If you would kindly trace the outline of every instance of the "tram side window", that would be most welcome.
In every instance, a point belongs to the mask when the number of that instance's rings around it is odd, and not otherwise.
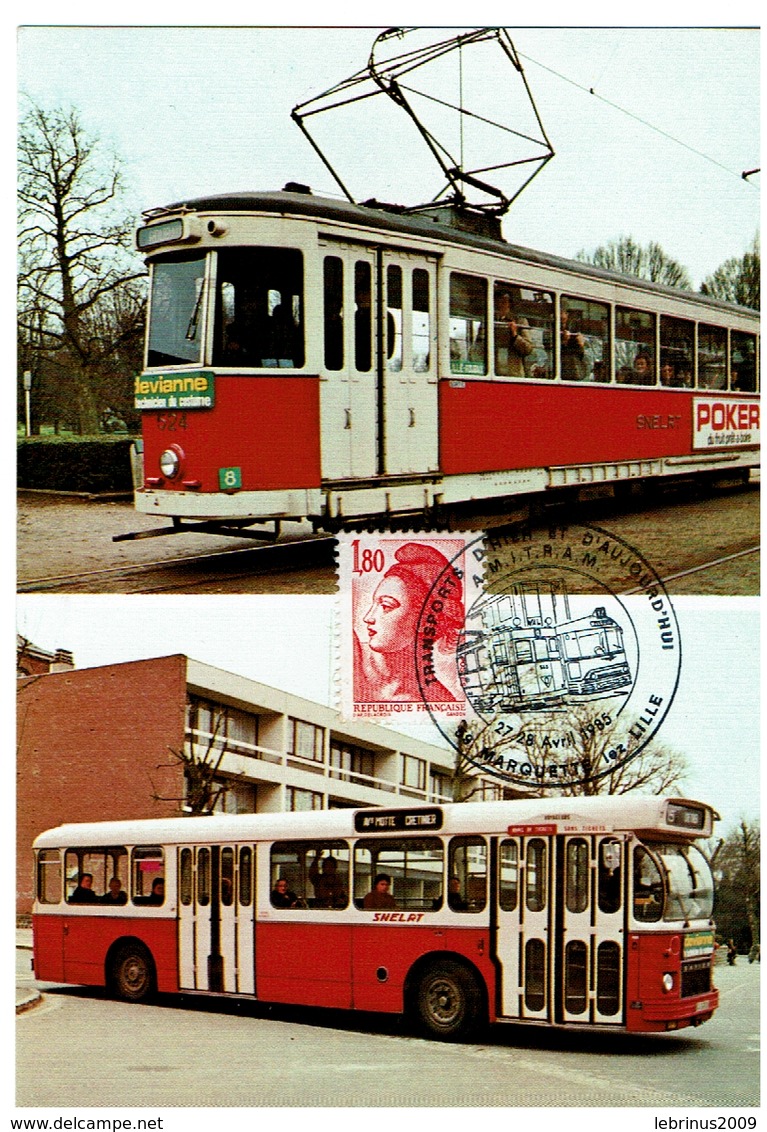
[[[429,274],[425,269],[417,268],[412,271],[412,328],[411,349],[413,370],[417,373],[429,372],[431,355],[431,341],[430,290]]]
[[[450,279],[450,372],[455,374],[482,375],[487,373],[487,284],[485,279],[452,272]]]
[[[518,843],[514,840],[502,841],[500,847],[499,872],[499,903],[501,908],[506,911],[515,911],[518,903],[519,875],[519,856]]]
[[[656,315],[623,307],[615,307],[615,364],[616,382],[625,384],[654,385],[657,377],[655,359]]]
[[[356,261],[354,275],[355,316],[355,369],[360,372],[371,372],[373,354],[372,347],[372,283],[371,264],[367,261]]]
[[[610,381],[610,354],[609,309],[607,305],[590,300],[566,296],[562,296],[560,302],[560,367],[563,380],[601,382]]]
[[[471,837],[454,837],[449,844],[448,865],[448,880],[447,903],[452,910],[463,912],[479,912],[485,908],[487,893],[487,846],[483,838],[477,836]]]
[[[62,866],[60,850],[54,849],[52,850],[39,850],[37,857],[37,882],[36,886],[37,900],[44,904],[58,904],[62,897]]]
[[[402,283],[402,268],[398,265],[389,265],[386,274],[386,364],[388,372],[401,372],[403,364],[403,306]]]
[[[661,315],[660,322],[660,339],[661,385],[668,387],[690,388],[693,384],[694,341],[694,324],[690,321],[669,316]]]
[[[147,363],[150,367],[183,364],[202,361],[202,338],[205,266],[205,253],[168,257],[153,262],[149,318],[148,351]]]
[[[554,376],[553,342],[554,336],[554,303],[552,294],[519,287],[497,281],[494,286],[494,342],[495,374],[503,376],[550,378]]]
[[[744,392],[755,392],[757,388],[756,361],[757,356],[756,339],[754,335],[738,331],[731,332],[730,379],[730,390]]]
[[[324,363],[327,370],[337,371],[342,369],[344,364],[344,323],[343,300],[343,260],[336,256],[326,256],[323,264],[324,284]]]
[[[408,838],[387,840],[366,839],[358,842],[355,847],[354,874],[354,902],[356,907],[366,909],[384,909],[388,908],[412,911],[432,910],[443,905],[443,843],[437,838]],[[389,879],[388,889],[383,892],[377,881],[383,875]]]
[[[304,365],[303,256],[297,249],[264,247],[258,248],[224,249],[218,252],[216,308],[213,355],[214,364],[269,368],[300,368]]]
[[[661,919],[663,908],[663,883],[659,869],[655,861],[642,845],[634,848],[633,865],[633,915],[638,922],[655,922]]]
[[[698,388],[719,390],[727,388],[727,331],[721,327],[706,326],[701,324],[698,328]]]
[[[110,893],[110,883],[116,878],[120,886],[111,885],[113,891],[122,892],[127,891],[128,868],[128,857],[126,847],[99,847],[93,848],[67,849],[65,856],[65,889],[67,903],[78,904],[103,903]]]
[[[131,854],[132,903],[139,905],[160,905],[164,903],[165,896],[164,892],[165,878],[164,851],[161,847],[135,847]]]
[[[270,882],[271,902],[274,907],[288,909],[302,908],[338,910],[348,906],[350,850],[346,841],[277,842],[272,846],[270,857]]]

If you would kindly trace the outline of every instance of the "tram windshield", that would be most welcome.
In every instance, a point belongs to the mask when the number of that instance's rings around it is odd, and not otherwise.
[[[201,363],[205,265],[205,253],[192,255],[174,256],[159,260],[153,266],[149,317],[148,362],[149,367],[195,363]]]
[[[710,866],[701,852],[694,845],[680,844],[653,843],[652,846],[636,846],[634,853],[634,888],[633,897],[634,917],[642,922],[691,920],[711,917],[713,910],[714,886]]]

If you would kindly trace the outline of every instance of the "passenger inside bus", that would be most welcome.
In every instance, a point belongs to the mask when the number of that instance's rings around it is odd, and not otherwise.
[[[365,897],[363,903],[363,909],[370,910],[392,909],[397,907],[397,903],[389,890],[392,878],[386,873],[378,873],[375,878],[373,889]]]
[[[118,877],[112,877],[109,882],[108,890],[101,899],[104,904],[111,905],[125,905],[127,902],[127,895],[122,889],[122,883]]]
[[[450,876],[448,884],[448,904],[451,909],[457,911],[467,911],[469,908],[469,904],[463,897],[461,893],[460,880],[458,876]]]
[[[334,908],[345,907],[347,903],[347,896],[342,878],[338,871],[338,863],[335,857],[322,857],[322,850],[317,850],[309,869],[309,878],[312,884],[315,895],[314,906],[320,908]]]
[[[81,873],[79,879],[78,884],[69,898],[69,903],[92,903],[97,902],[99,898],[92,888],[93,881],[93,877],[91,873]]]
[[[497,290],[495,296],[495,368],[498,375],[520,377],[525,376],[524,360],[533,352],[534,346],[529,335],[529,325],[526,319],[518,317],[512,306],[511,296],[507,290]]]
[[[161,905],[164,901],[164,879],[159,877],[152,882],[150,895],[147,899],[147,904]]]

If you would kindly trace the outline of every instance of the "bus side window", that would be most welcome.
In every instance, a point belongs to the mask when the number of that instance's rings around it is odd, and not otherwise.
[[[485,908],[487,889],[487,847],[483,837],[454,837],[449,844],[447,904],[452,910],[463,912],[479,912]]]
[[[123,890],[127,889],[127,850],[120,846],[106,846],[97,848],[68,849],[65,856],[66,899],[68,903],[85,903],[102,902],[108,891],[110,880],[116,877],[121,883]]]
[[[164,850],[160,847],[137,847],[132,850],[131,861],[131,879],[132,899],[134,904],[162,904],[164,900]]]
[[[241,907],[249,906],[252,902],[253,882],[253,852],[249,846],[245,846],[240,849],[239,856],[238,889],[238,902]]]
[[[58,904],[62,897],[62,866],[60,850],[40,850],[37,859],[37,898],[40,903],[51,904]]]
[[[621,905],[621,875],[622,847],[620,842],[613,840],[603,840],[599,846],[598,867],[598,904],[601,911],[607,913],[614,913],[618,911]]]
[[[515,911],[518,903],[519,863],[518,843],[513,840],[502,841],[500,847],[499,876],[499,905],[505,911]]]
[[[354,905],[359,908],[365,907],[366,897],[370,897],[366,906],[379,908],[394,907],[403,910],[431,911],[441,906],[443,897],[443,844],[439,839],[414,837],[388,840],[365,839],[358,842],[355,847],[354,872]],[[375,897],[376,878],[382,874],[390,878],[388,893],[381,897]]]

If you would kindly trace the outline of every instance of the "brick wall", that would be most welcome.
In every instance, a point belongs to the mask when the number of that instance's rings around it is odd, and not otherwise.
[[[17,913],[29,912],[33,896],[32,841],[41,831],[64,822],[160,817],[178,812],[183,773],[167,748],[183,748],[186,692],[186,656],[174,656],[23,678],[18,680],[17,734]],[[171,800],[153,801],[153,792]]]

